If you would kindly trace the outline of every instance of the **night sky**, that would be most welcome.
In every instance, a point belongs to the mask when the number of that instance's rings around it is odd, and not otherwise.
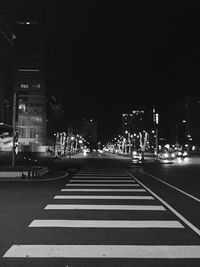
[[[155,105],[161,113],[166,118],[171,107],[180,96],[198,93],[199,89],[200,57],[200,42],[199,38],[200,26],[199,8],[195,8],[152,6],[136,6],[129,5],[124,1],[117,1],[113,2],[105,1],[52,1],[48,8],[47,31],[49,38],[47,49],[48,55],[47,66],[51,86],[55,89],[65,107],[67,121],[92,118],[98,121],[100,135],[111,135],[120,131],[122,113],[128,113],[135,109],[142,108],[144,105],[148,107]]]

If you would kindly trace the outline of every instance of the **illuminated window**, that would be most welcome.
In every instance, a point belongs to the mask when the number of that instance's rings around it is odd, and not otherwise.
[[[24,21],[18,20],[20,21],[16,21],[16,24],[21,25],[38,25],[38,21]]]
[[[29,87],[28,84],[21,84],[20,87],[23,88],[28,88]]]
[[[36,88],[40,88],[40,84],[34,84],[33,87]]]

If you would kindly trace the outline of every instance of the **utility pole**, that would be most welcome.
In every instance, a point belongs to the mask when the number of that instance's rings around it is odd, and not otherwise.
[[[16,166],[15,165],[15,146],[16,130],[16,92],[14,92],[13,97],[13,110],[12,123],[13,133],[12,131],[13,139],[12,155],[12,167]]]

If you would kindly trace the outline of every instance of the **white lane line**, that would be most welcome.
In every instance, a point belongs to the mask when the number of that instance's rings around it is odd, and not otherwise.
[[[71,227],[90,228],[94,227],[97,228],[184,228],[184,226],[177,221],[145,221],[113,220],[35,220],[28,226],[31,227]]]
[[[62,189],[59,191],[68,192],[138,192],[138,189],[89,189],[91,188],[87,189],[83,189],[81,188],[73,189],[75,188],[71,189],[72,188],[68,189],[70,188],[66,189]],[[142,192],[144,192],[143,190]]]
[[[176,190],[193,199],[199,202],[200,202],[200,199],[196,197],[195,197],[192,195],[174,186],[156,177],[144,171],[143,172],[149,176],[150,176],[155,179],[161,182],[162,183],[163,183]]]
[[[155,199],[151,196],[117,196],[103,195],[105,196],[97,195],[57,195],[53,198],[56,199],[116,199],[137,200],[153,200]]]
[[[124,186],[128,187],[132,186],[130,187],[139,186],[135,184],[66,184],[66,186],[83,186],[81,187],[88,186],[96,186],[94,187],[103,186],[115,186],[113,187],[117,186],[115,187],[120,186]],[[141,191],[147,191],[145,190],[141,189],[143,190]]]
[[[94,180],[96,179],[90,180],[86,180],[80,179],[82,180],[78,179],[71,179],[70,182],[97,182],[101,183],[102,182],[107,182],[105,183],[109,182],[113,183],[120,182],[135,183],[134,182],[133,180]]]
[[[200,246],[190,246],[185,245],[181,246],[179,245],[175,246],[165,245],[154,245],[150,246],[146,245],[14,245],[2,256],[8,258],[136,258],[173,259],[182,259],[193,258],[200,259]]]
[[[68,204],[51,204],[49,205],[48,205],[43,209],[48,210],[142,210],[159,211],[163,211],[167,210],[163,207],[165,206],[153,205],[90,205]]]
[[[130,173],[127,170],[127,174],[128,173],[142,186],[156,198],[162,203],[170,210],[183,222],[195,232],[200,236],[200,230],[195,226],[191,223],[183,216],[178,212],[170,205],[161,198],[155,193],[146,186],[141,182],[134,176]]]

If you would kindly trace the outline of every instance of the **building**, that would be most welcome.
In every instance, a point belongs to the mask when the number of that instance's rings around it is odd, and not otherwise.
[[[19,135],[19,142],[24,145],[31,145],[32,147],[40,145],[45,145],[46,141],[46,90],[45,85],[44,52],[44,47],[42,35],[43,33],[43,19],[42,15],[43,7],[43,1],[34,1],[32,2],[19,0],[15,5],[13,21],[13,28],[17,37],[15,43],[15,62],[16,66],[15,83],[15,87],[17,94],[17,126],[21,128]]]
[[[12,122],[12,113],[13,99],[14,77],[14,45],[13,38],[14,40],[14,35],[6,22],[1,18],[0,19],[0,122],[2,122],[6,124],[11,124]]]
[[[153,126],[153,108],[152,110],[146,109],[142,109],[144,110],[133,110],[132,113],[126,114],[122,114],[122,134],[124,134],[127,132],[128,132],[132,134],[144,131],[150,132],[154,127]]]
[[[199,147],[200,145],[200,96],[199,94],[196,94],[192,95],[186,96],[178,100],[172,110],[173,118],[171,125],[171,139],[173,143],[177,143],[180,145],[185,145],[191,148],[194,146]]]
[[[48,116],[47,119],[47,145],[52,145],[52,142],[54,142],[54,134],[58,132],[62,132],[66,131],[66,123],[65,125],[66,119],[64,111],[64,108],[62,103],[58,96],[53,92],[50,90],[49,89],[46,96],[47,98],[47,104],[46,108]]]
[[[126,114],[122,114],[122,136],[126,138],[126,139],[130,144],[133,143],[134,148],[138,148],[141,143],[145,140],[146,144],[147,144],[148,148],[153,147],[155,144],[155,131],[154,133],[155,127],[153,117],[153,109],[149,109],[145,108],[142,110],[133,110],[132,113]]]
[[[14,43],[13,41],[15,37],[10,28],[3,18],[0,18],[0,151],[3,150],[3,151],[8,150],[9,152],[12,148],[12,123],[13,99],[14,77]]]

